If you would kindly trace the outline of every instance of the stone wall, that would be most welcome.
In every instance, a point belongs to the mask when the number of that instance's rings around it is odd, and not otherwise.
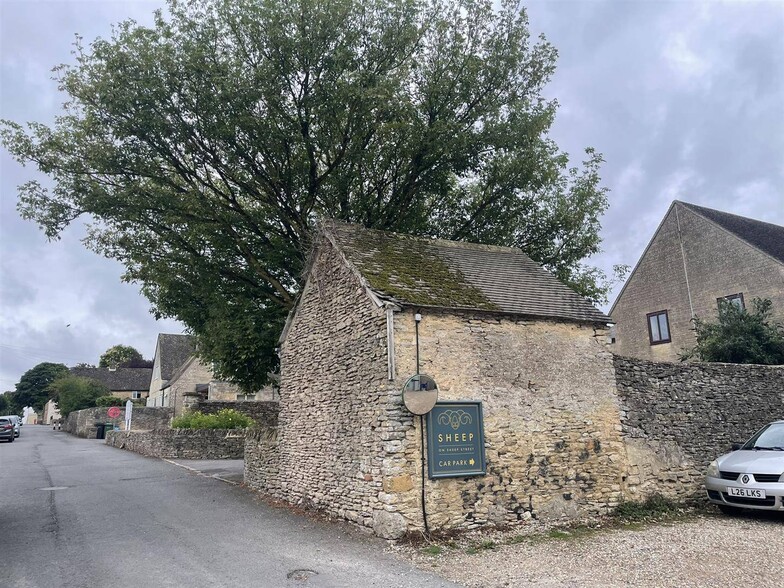
[[[277,423],[280,406],[278,402],[262,401],[224,401],[202,400],[194,404],[193,410],[201,412],[204,414],[212,414],[224,409],[232,409],[245,415],[254,420],[259,426],[268,427],[275,427]]]
[[[149,457],[189,459],[243,459],[246,433],[244,429],[225,430],[213,429],[169,429],[153,431],[110,431],[106,437],[106,445],[135,452]]]
[[[357,279],[342,262],[334,248],[324,247],[314,262],[285,341],[281,345],[281,368],[280,409],[277,434],[274,441],[277,451],[255,451],[245,462],[250,473],[246,483],[277,498],[294,503],[314,506],[332,515],[372,527],[375,513],[383,512],[384,506],[379,500],[386,457],[383,446],[393,434],[392,428],[401,415],[401,408],[388,406],[389,387],[386,377],[386,321],[384,312],[373,305]]]
[[[248,429],[246,433],[244,455],[244,483],[249,487],[266,491],[270,488],[280,484],[280,475],[278,453],[278,431],[276,427],[261,427]],[[278,493],[276,497],[286,499],[285,495]]]
[[[744,441],[762,426],[772,420],[784,418],[784,366],[713,364],[656,363],[616,356],[614,361],[621,408],[621,422],[630,462],[629,484],[643,496],[657,491],[675,498],[688,498],[701,494],[702,477],[709,462],[729,450],[732,443]]]
[[[419,330],[420,371],[436,378],[440,400],[477,400],[483,403],[487,471],[486,476],[425,480],[426,509],[430,529],[469,529],[487,524],[504,525],[530,517],[570,518],[606,512],[624,498],[625,448],[619,433],[619,413],[611,355],[605,348],[606,331],[578,324],[440,312],[422,309]],[[387,456],[395,465],[385,469],[383,501],[404,517],[406,530],[422,529],[419,420],[404,413],[394,441],[401,446],[397,456]],[[416,342],[413,311],[405,311],[395,316],[396,351],[398,372],[393,388],[397,404],[405,380],[416,372]]]
[[[63,430],[80,437],[89,438],[96,438],[96,423],[114,422],[123,430],[125,425],[125,408],[121,407],[120,416],[116,419],[109,419],[107,415],[108,407],[95,407],[70,413],[63,423]],[[132,430],[154,430],[168,428],[174,411],[170,408],[134,406],[132,416]]]
[[[174,408],[174,417],[179,416],[183,414],[186,394],[195,391],[198,384],[208,384],[212,379],[212,372],[207,366],[196,357],[192,355],[183,366],[181,366],[164,389],[165,406],[170,406]]]

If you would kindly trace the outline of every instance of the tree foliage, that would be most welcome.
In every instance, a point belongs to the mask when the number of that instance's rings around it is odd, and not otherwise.
[[[22,407],[31,406],[37,412],[41,412],[44,406],[50,397],[50,385],[56,380],[69,374],[68,368],[63,364],[44,362],[35,366],[23,374],[16,386],[15,402]]]
[[[110,394],[102,396],[96,398],[94,402],[94,406],[99,407],[107,407],[116,406],[121,407],[125,405],[126,400],[116,396]]]
[[[556,50],[542,38],[531,40],[525,11],[514,1],[504,1],[496,11],[492,0],[334,0],[201,0],[183,3],[170,0],[168,14],[158,13],[154,26],[144,27],[130,21],[118,24],[111,38],[76,46],[76,65],[59,67],[56,79],[69,99],[54,125],[3,123],[1,140],[20,162],[32,162],[55,181],[51,191],[33,180],[20,187],[19,211],[55,239],[70,222],[86,213],[96,219],[85,241],[89,248],[125,264],[125,279],[140,283],[157,316],[176,317],[198,336],[200,353],[223,375],[255,391],[276,364],[275,340],[298,292],[316,218],[324,216],[386,230],[518,247],[591,300],[605,299],[604,275],[582,261],[599,250],[599,218],[608,204],[599,177],[600,155],[588,148],[581,166],[570,166],[569,159],[548,136],[558,104],[541,95],[555,68]]]
[[[24,409],[17,401],[17,396],[15,392],[6,391],[0,395],[0,415],[11,415],[16,414],[21,415]]]
[[[752,302],[754,311],[750,312],[729,301],[719,300],[717,322],[713,323],[696,318],[694,320],[697,342],[695,347],[681,355],[682,360],[695,359],[708,362],[778,365],[784,363],[784,326],[771,321],[772,300],[755,298]]]
[[[67,376],[54,381],[51,386],[55,400],[63,417],[65,417],[71,412],[95,406],[97,398],[109,395],[110,391],[106,385],[93,379],[74,376]]]
[[[111,347],[102,354],[99,359],[99,368],[116,368],[122,365],[123,366],[129,363],[134,362],[144,361],[140,352],[133,347],[119,344]]]

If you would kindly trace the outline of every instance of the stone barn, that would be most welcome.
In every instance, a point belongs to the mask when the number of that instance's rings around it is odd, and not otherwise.
[[[517,249],[411,237],[332,221],[322,224],[307,271],[306,282],[281,338],[280,410],[277,428],[250,436],[246,450],[246,483],[287,502],[308,505],[368,527],[387,539],[422,530],[474,528],[488,523],[501,525],[532,517],[571,517],[605,512],[623,498],[629,469],[621,429],[612,355],[606,348],[608,318]],[[480,403],[484,438],[484,471],[459,477],[435,478],[427,473],[435,464],[427,463],[425,419],[411,414],[402,403],[402,388],[417,369],[421,372],[434,378],[439,388],[439,402],[472,401]]]

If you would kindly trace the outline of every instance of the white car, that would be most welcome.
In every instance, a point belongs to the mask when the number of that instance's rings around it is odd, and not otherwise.
[[[22,419],[17,415],[5,415],[0,417],[0,418],[9,419],[14,427],[14,436],[18,438],[20,435],[20,431],[22,423]]]
[[[784,511],[784,419],[770,423],[761,429],[745,443],[730,453],[726,454],[711,462],[706,473],[705,484],[709,501],[717,505],[724,513],[734,513],[740,508]]]

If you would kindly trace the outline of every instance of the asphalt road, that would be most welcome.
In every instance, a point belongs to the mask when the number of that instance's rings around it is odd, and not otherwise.
[[[105,446],[102,441],[80,439],[44,426],[26,425],[15,443],[0,442],[0,585],[23,588],[84,587],[181,587],[289,587],[431,587],[456,586],[383,552],[385,543],[346,525],[320,521],[265,504],[255,493],[168,463]]]

